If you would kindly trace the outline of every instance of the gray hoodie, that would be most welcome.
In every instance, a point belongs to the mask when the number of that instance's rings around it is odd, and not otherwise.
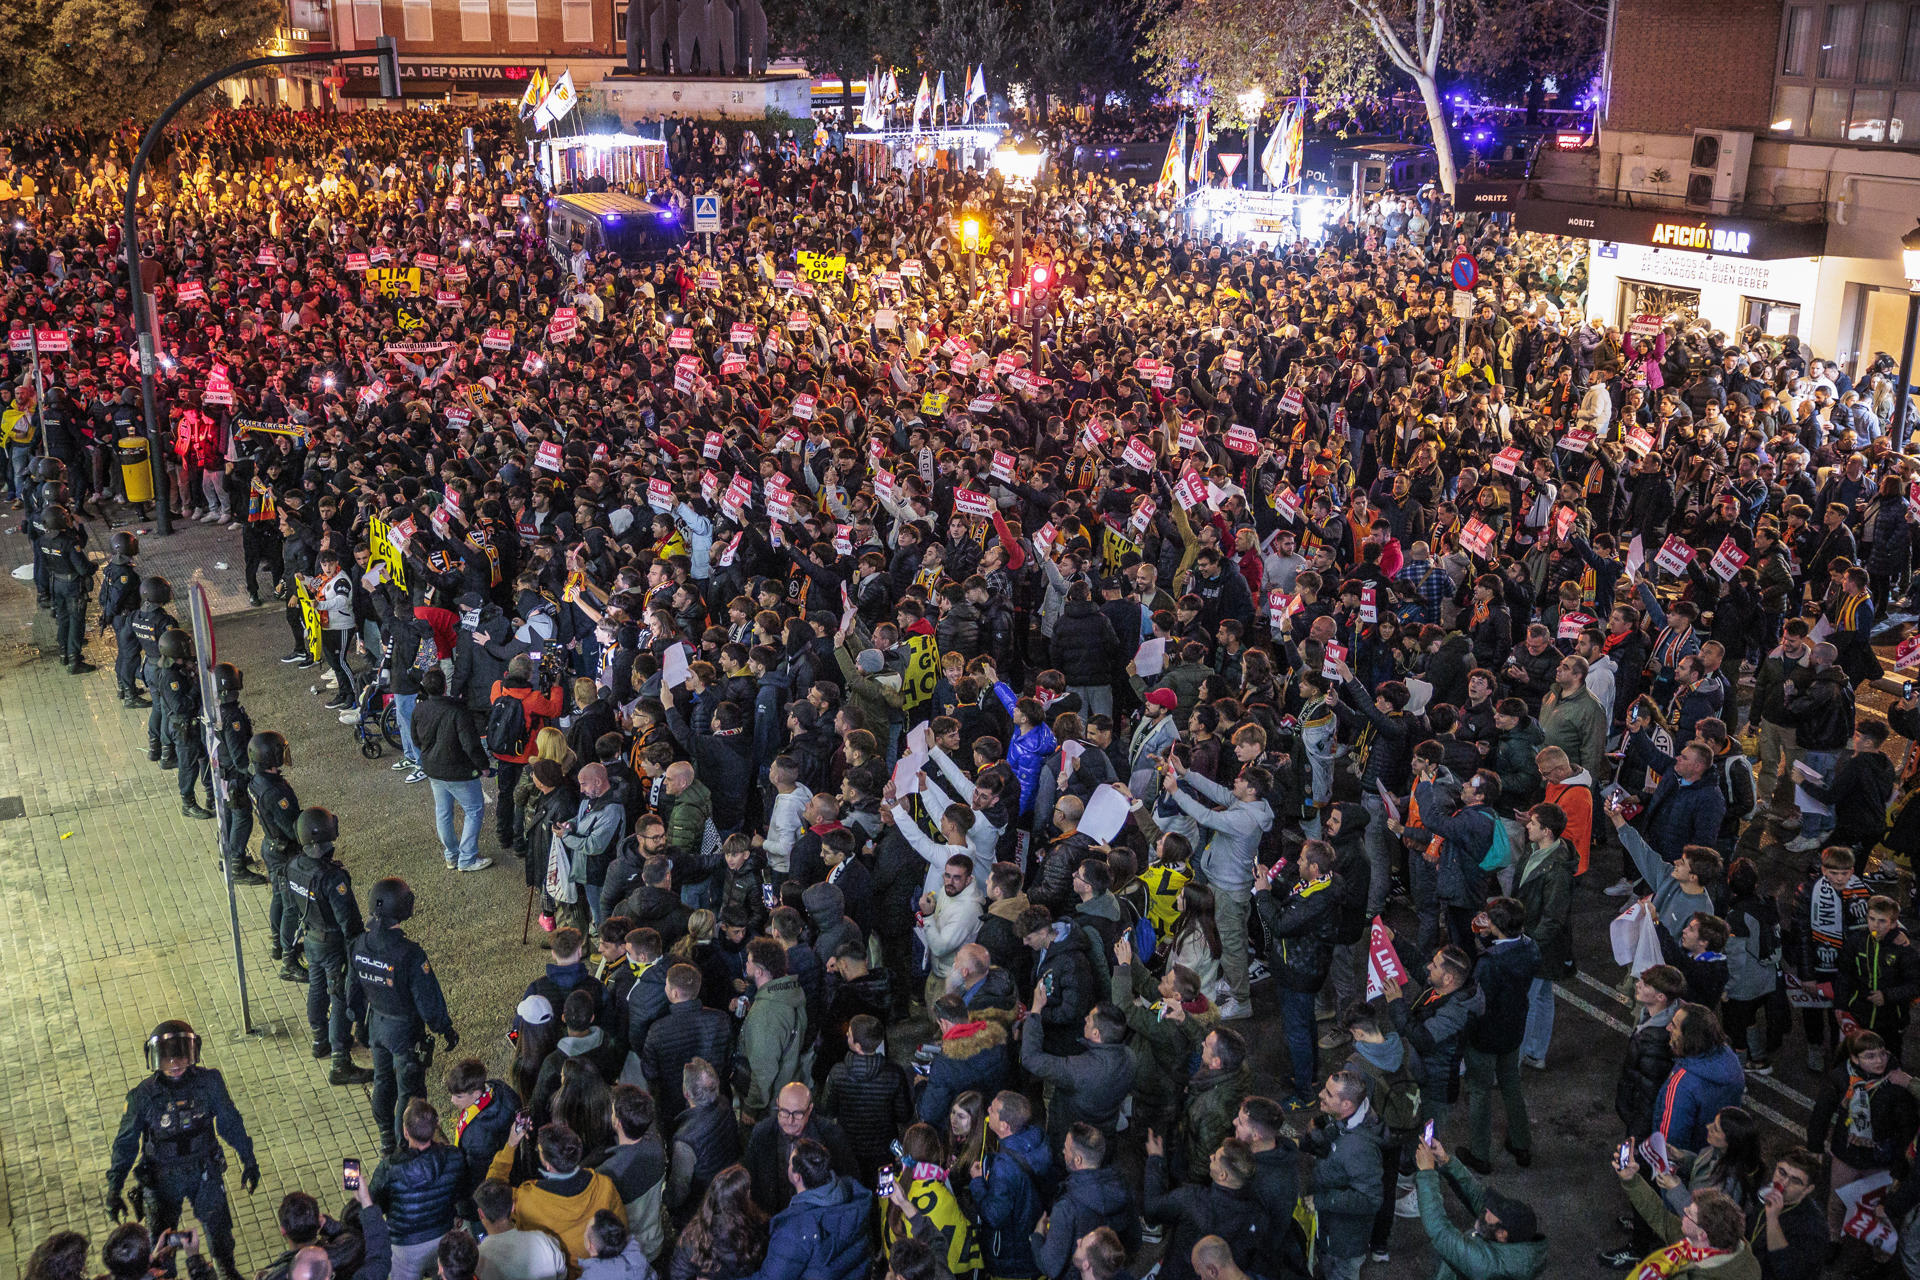
[[[653,1280],[655,1272],[642,1252],[637,1237],[630,1237],[621,1253],[611,1258],[581,1258],[580,1263],[580,1280]]]
[[[1182,787],[1172,795],[1176,804],[1210,834],[1198,864],[1217,892],[1250,893],[1255,865],[1263,835],[1273,825],[1273,811],[1265,798],[1248,802],[1237,799],[1231,789],[1190,770],[1181,774]],[[1189,787],[1206,800],[1225,807],[1215,810],[1186,792]]]

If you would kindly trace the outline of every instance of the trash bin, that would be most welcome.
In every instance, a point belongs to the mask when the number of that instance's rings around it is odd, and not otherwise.
[[[153,500],[152,474],[149,459],[148,443],[142,436],[120,438],[116,443],[117,458],[121,468],[126,501],[131,504],[147,503]]]

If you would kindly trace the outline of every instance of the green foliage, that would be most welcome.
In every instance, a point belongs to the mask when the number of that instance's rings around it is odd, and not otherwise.
[[[1171,91],[1192,90],[1203,103],[1210,92],[1216,122],[1231,127],[1243,125],[1237,95],[1254,85],[1265,89],[1270,100],[1292,95],[1304,79],[1317,104],[1326,110],[1343,98],[1367,98],[1382,92],[1388,82],[1380,47],[1362,19],[1345,0],[1288,0],[1162,0],[1141,52],[1154,82]]]
[[[203,75],[256,54],[284,13],[278,0],[9,0],[0,6],[0,75],[10,90],[0,101],[0,128],[31,127],[50,122],[88,127],[112,127],[130,117],[143,124],[155,118],[181,91]]]

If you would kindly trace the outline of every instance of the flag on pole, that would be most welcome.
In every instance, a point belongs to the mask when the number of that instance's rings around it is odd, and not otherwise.
[[[932,101],[932,114],[933,122],[937,124],[942,120],[947,101],[944,72],[940,72],[938,78]]]
[[[931,86],[924,72],[914,100],[912,126],[916,131],[919,127],[922,115],[930,111],[932,103]]]
[[[1197,114],[1193,150],[1189,158],[1188,181],[1196,186],[1207,182],[1207,153],[1210,142],[1210,108],[1203,108]]]
[[[569,69],[554,83],[536,111],[536,127],[544,129],[564,118],[576,106],[577,96]]]
[[[872,74],[867,78],[860,116],[862,125],[869,130],[877,130],[884,120],[883,103],[885,88],[884,78],[876,63]]]
[[[1284,162],[1285,146],[1285,137],[1290,126],[1292,115],[1298,108],[1296,103],[1288,103],[1283,109],[1271,128],[1270,135],[1259,159],[1259,164],[1269,186],[1277,189],[1282,185],[1279,175]]]
[[[1181,146],[1184,136],[1185,120],[1177,120],[1175,132],[1170,137],[1167,151],[1156,185],[1156,194],[1163,195],[1170,194],[1176,197],[1182,195],[1184,168],[1181,162]]]
[[[984,102],[988,101],[989,96],[984,77],[984,64],[977,64],[970,86],[967,91],[967,99],[968,119],[971,119],[973,103],[977,101]]]
[[[1286,180],[1289,185],[1298,184],[1303,176],[1303,156],[1306,103],[1296,103],[1286,134],[1284,160]]]
[[[527,87],[519,105],[520,117],[525,119],[537,111],[548,90],[548,84],[542,70],[534,69],[529,78]]]

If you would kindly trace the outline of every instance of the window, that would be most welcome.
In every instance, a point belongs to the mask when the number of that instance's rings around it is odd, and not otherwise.
[[[418,41],[423,42],[433,40],[433,24],[430,0],[403,0],[403,22],[404,38],[410,42]]]
[[[1789,4],[1784,11],[1771,128],[1775,136],[1869,145],[1920,147],[1920,0],[1850,0],[1840,3]]]
[[[508,40],[515,43],[532,43],[538,41],[538,12],[536,0],[507,0]]]
[[[562,0],[561,13],[563,27],[562,38],[565,43],[587,44],[593,41],[593,21],[591,0]]]
[[[370,41],[383,34],[381,6],[379,0],[354,0],[352,7],[354,30],[359,41]]]
[[[491,41],[489,0],[460,0],[461,38],[465,43],[486,43]]]

